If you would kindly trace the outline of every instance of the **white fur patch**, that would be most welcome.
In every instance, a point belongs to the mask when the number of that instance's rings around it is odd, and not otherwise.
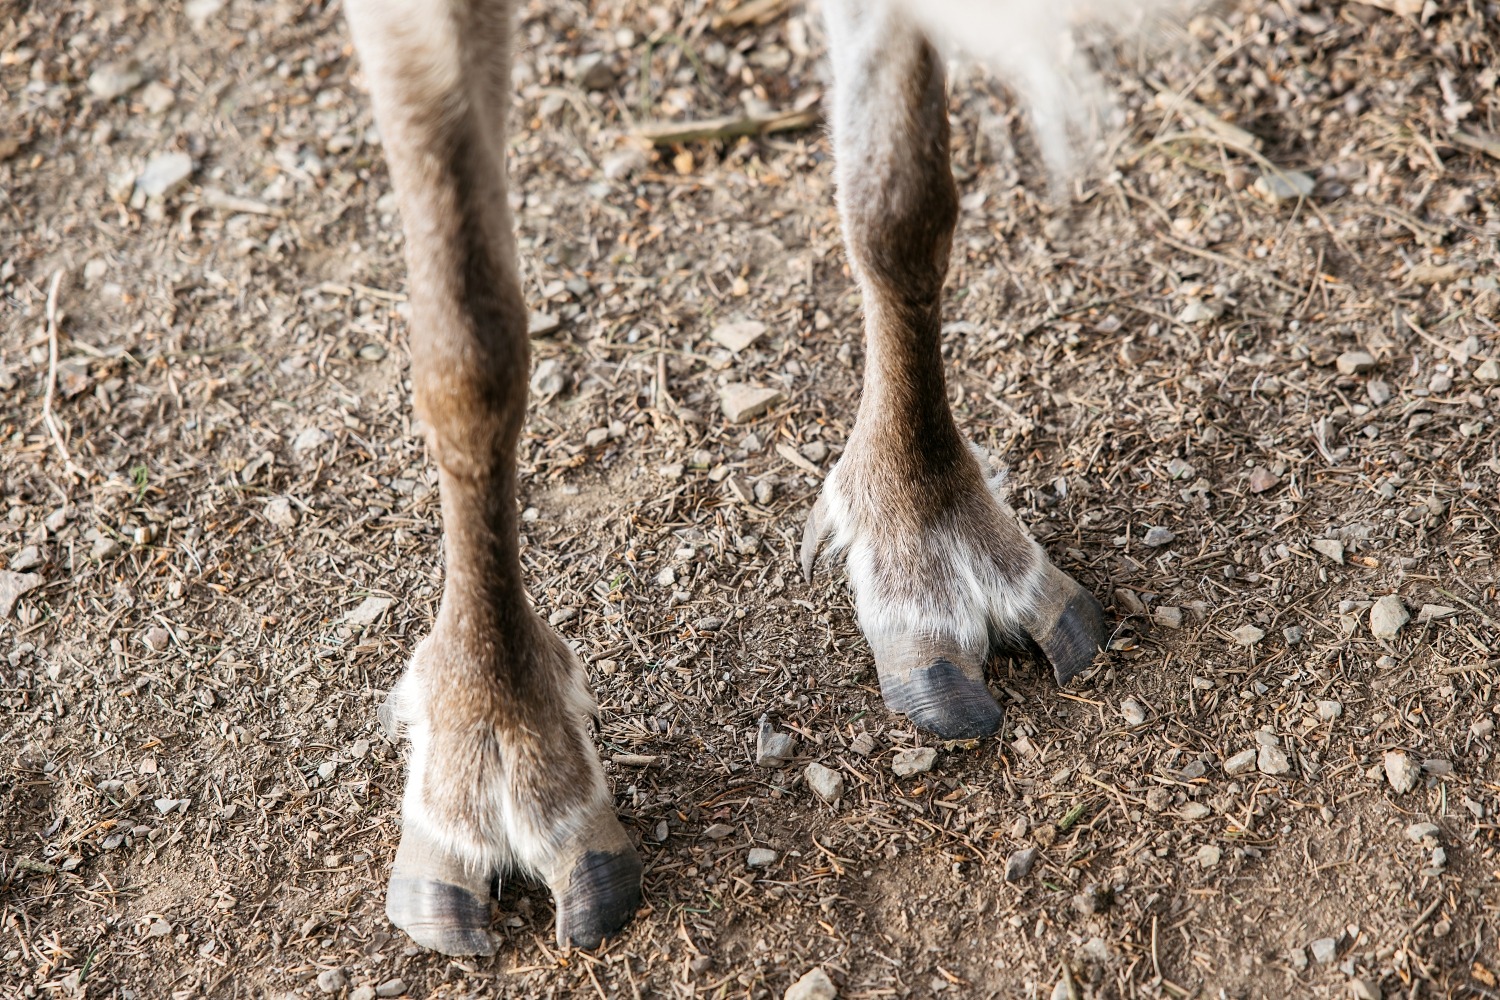
[[[1038,543],[1024,535],[1032,565],[1020,582],[1007,575],[986,554],[985,547],[969,543],[952,528],[931,529],[925,538],[908,540],[903,547],[902,559],[908,563],[916,552],[924,565],[916,575],[924,585],[899,594],[882,585],[876,566],[882,560],[877,548],[879,533],[863,528],[866,518],[879,517],[879,511],[855,511],[841,485],[839,464],[827,476],[822,492],[828,554],[844,553],[861,629],[873,646],[884,640],[919,636],[950,641],[975,659],[984,659],[994,633],[1020,634],[1022,622],[1036,606],[1048,562]],[[1004,473],[992,471],[988,479],[999,517],[1015,518],[1003,495]]]

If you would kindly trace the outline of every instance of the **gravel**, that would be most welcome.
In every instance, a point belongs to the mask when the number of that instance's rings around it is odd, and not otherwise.
[[[1269,746],[1261,746],[1258,751],[1257,760],[1257,767],[1260,772],[1272,776],[1280,776],[1290,773],[1291,765],[1288,756],[1283,750]]]
[[[931,770],[935,763],[938,752],[933,748],[926,747],[898,751],[893,757],[891,767],[892,771],[899,777],[907,777],[920,773],[924,773]]]
[[[1265,637],[1265,631],[1254,625],[1246,624],[1233,631],[1231,635],[1235,642],[1242,646],[1249,647],[1256,645]]]
[[[763,414],[786,397],[780,390],[736,383],[724,386],[720,393],[720,403],[723,414],[732,423],[745,423]]]
[[[1257,760],[1257,749],[1251,748],[1242,751],[1226,759],[1223,766],[1225,773],[1231,776],[1238,776],[1249,772],[1255,769]]]
[[[1421,769],[1409,756],[1400,751],[1391,750],[1384,753],[1384,770],[1390,786],[1398,794],[1404,794],[1416,788],[1421,775]]]
[[[781,767],[791,760],[795,753],[796,743],[795,738],[789,734],[777,731],[770,722],[768,716],[763,715],[760,719],[757,734],[756,765],[764,767]]]
[[[746,863],[749,868],[764,868],[776,863],[779,857],[778,851],[765,848],[751,848],[746,855]]]
[[[1126,724],[1133,727],[1141,725],[1146,721],[1147,715],[1145,707],[1139,702],[1132,698],[1128,698],[1121,702],[1120,708],[1121,714]]]
[[[1144,545],[1151,547],[1161,547],[1172,543],[1177,537],[1173,531],[1165,527],[1157,526],[1152,526],[1145,533],[1142,539]]]
[[[1341,353],[1336,360],[1337,370],[1342,374],[1349,376],[1368,373],[1376,367],[1376,359],[1369,352],[1361,350],[1354,350]]]
[[[844,779],[841,773],[814,761],[808,764],[804,771],[805,778],[809,786],[818,797],[829,804],[835,804],[841,799],[844,786]]]
[[[1369,621],[1371,633],[1378,639],[1393,640],[1410,618],[1410,614],[1399,596],[1395,595],[1387,595],[1375,601],[1370,610]]]
[[[1030,874],[1039,855],[1039,847],[1027,847],[1014,852],[1007,858],[1004,877],[1007,882],[1015,882],[1025,878]]]
[[[837,996],[837,989],[827,973],[821,968],[814,968],[803,975],[784,993],[784,1000],[834,1000]]]

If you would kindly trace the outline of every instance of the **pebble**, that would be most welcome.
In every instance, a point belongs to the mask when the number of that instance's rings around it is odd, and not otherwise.
[[[17,551],[10,561],[9,570],[20,573],[34,569],[42,565],[45,561],[40,548],[35,545],[28,545]]]
[[[1339,565],[1343,565],[1345,552],[1342,542],[1336,539],[1316,539],[1311,542],[1312,549]]]
[[[1303,639],[1305,635],[1305,630],[1300,626],[1289,626],[1283,630],[1283,636],[1288,645],[1294,646],[1300,643]]]
[[[1210,844],[1204,844],[1198,851],[1195,859],[1201,867],[1208,868],[1216,866],[1222,860],[1222,851],[1218,846]]]
[[[318,988],[325,993],[337,993],[346,986],[347,979],[343,970],[339,968],[325,970],[318,975],[316,981]]]
[[[853,737],[849,745],[851,751],[863,757],[867,757],[876,749],[876,742],[874,736],[867,732],[860,732]]]
[[[373,624],[381,618],[394,602],[394,598],[373,596],[368,596],[360,604],[345,614],[341,620],[340,624],[351,625],[368,626]]]
[[[815,464],[821,464],[828,456],[828,446],[822,441],[813,440],[804,444],[799,448],[799,452],[807,459]]]
[[[1441,829],[1435,824],[1430,822],[1411,824],[1406,828],[1405,833],[1406,838],[1414,842],[1420,842],[1428,838],[1437,839]]]
[[[1369,353],[1362,350],[1346,351],[1336,358],[1336,368],[1341,374],[1350,375],[1364,374],[1374,369],[1377,360]]]
[[[1259,748],[1257,759],[1257,767],[1262,773],[1272,776],[1284,775],[1290,772],[1291,767],[1288,755],[1283,751],[1277,748],[1269,746],[1263,746]]]
[[[1247,773],[1256,767],[1257,750],[1252,748],[1240,752],[1225,760],[1223,766],[1226,774],[1235,776]]]
[[[1148,529],[1143,537],[1143,544],[1152,547],[1162,547],[1176,540],[1176,534],[1168,528],[1157,526],[1153,526]]]
[[[612,152],[601,160],[601,169],[606,178],[613,181],[621,181],[647,169],[650,163],[647,153],[642,149],[632,146]]]
[[[790,734],[779,732],[772,726],[767,715],[763,715],[760,720],[757,735],[757,746],[756,765],[764,767],[780,767],[791,759],[795,751],[796,741]]]
[[[1235,642],[1246,647],[1254,646],[1264,638],[1265,632],[1254,625],[1246,624],[1235,630],[1231,635]]]
[[[1214,303],[1195,298],[1188,301],[1177,317],[1178,322],[1184,324],[1199,324],[1211,321],[1218,318],[1222,313],[1222,308]]]
[[[407,991],[407,985],[403,979],[394,978],[380,984],[376,988],[376,996],[382,998],[388,998],[400,996]]]
[[[309,427],[300,432],[293,441],[291,447],[294,454],[301,454],[321,447],[331,440],[330,436],[319,427]]]
[[[1378,980],[1365,978],[1355,978],[1350,981],[1351,993],[1355,1000],[1383,1000],[1383,993],[1382,988]]]
[[[1455,616],[1458,612],[1455,607],[1431,604],[1424,604],[1419,611],[1417,619],[1419,623],[1444,619]]]
[[[1391,786],[1397,794],[1404,794],[1416,788],[1421,773],[1420,768],[1404,752],[1392,750],[1384,754],[1384,771]]]
[[[1004,877],[1007,882],[1016,882],[1028,876],[1032,870],[1039,854],[1039,847],[1028,847],[1013,852],[1007,860]]]
[[[779,390],[771,388],[763,388],[741,383],[732,383],[725,386],[720,392],[720,401],[722,412],[731,423],[742,423],[753,419],[784,399],[784,394]]]
[[[167,629],[158,625],[147,630],[143,637],[143,641],[147,647],[156,652],[163,652],[169,645],[171,636]]]
[[[1377,407],[1382,406],[1392,398],[1392,389],[1383,379],[1369,379],[1366,385],[1366,394],[1372,405]]]
[[[89,91],[103,100],[113,100],[131,91],[141,84],[144,78],[141,68],[134,60],[121,63],[117,62],[105,63],[91,73],[87,82]]]
[[[113,559],[121,553],[122,549],[119,543],[114,539],[103,534],[95,538],[90,553],[91,558],[98,561]],[[3,596],[0,596],[0,609],[3,609]]]
[[[1197,802],[1191,802],[1184,805],[1179,812],[1179,816],[1183,819],[1189,821],[1197,821],[1205,818],[1209,816],[1211,812],[1208,806]]]
[[[1326,937],[1313,941],[1309,946],[1313,959],[1320,964],[1330,964],[1336,959],[1338,948],[1336,938]]]
[[[715,327],[709,335],[712,340],[734,353],[738,353],[752,345],[764,335],[767,329],[766,324],[754,320],[724,323]]]
[[[765,848],[751,848],[747,854],[746,861],[747,866],[751,868],[763,868],[774,864],[779,858],[778,852]]]
[[[1400,597],[1393,594],[1379,598],[1370,609],[1369,620],[1371,633],[1378,639],[1393,639],[1410,619],[1410,615]]]
[[[163,113],[175,103],[175,96],[171,88],[159,81],[152,81],[146,85],[139,96],[142,104],[148,112],[155,114]]]
[[[263,509],[263,514],[272,525],[285,529],[289,529],[296,526],[297,521],[296,514],[288,497],[274,497],[267,500]]]
[[[176,151],[158,154],[150,158],[135,183],[136,188],[147,197],[167,197],[184,185],[194,170],[194,163],[188,154]]]
[[[908,777],[915,774],[929,772],[935,763],[937,752],[933,747],[921,747],[897,752],[892,759],[891,768],[898,777]]]
[[[41,575],[33,573],[22,573],[7,571],[0,571],[0,618],[8,617],[22,595],[42,585],[44,580]]]
[[[366,984],[355,988],[349,992],[349,1000],[375,1000],[376,995],[376,991],[373,985]]]
[[[814,968],[797,980],[784,994],[784,1000],[834,1000],[837,996],[837,989],[823,968]]]
[[[809,786],[818,797],[829,804],[836,804],[841,798],[844,786],[844,778],[840,772],[818,763],[814,762],[808,764],[804,771],[805,778]]]
[[[1315,186],[1315,180],[1305,173],[1293,170],[1279,171],[1258,175],[1252,186],[1253,191],[1262,198],[1272,202],[1298,201],[1311,195]]]
[[[1474,370],[1473,375],[1476,380],[1487,383],[1500,382],[1500,362],[1494,359],[1484,361]]]
[[[1127,725],[1138,726],[1144,723],[1147,717],[1146,708],[1133,698],[1127,698],[1121,703],[1120,710],[1123,718]]]
[[[1277,486],[1281,480],[1274,473],[1262,467],[1255,467],[1251,472],[1249,478],[1249,488],[1252,493],[1257,494],[1266,492]]]
[[[1156,607],[1153,611],[1153,619],[1157,624],[1170,629],[1181,629],[1184,619],[1183,611],[1180,607],[1163,605]]]
[[[1316,704],[1318,717],[1322,720],[1327,721],[1331,721],[1338,718],[1342,715],[1343,708],[1340,702],[1329,700],[1319,700]]]

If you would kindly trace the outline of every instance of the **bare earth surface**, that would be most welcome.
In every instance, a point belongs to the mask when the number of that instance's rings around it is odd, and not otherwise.
[[[771,8],[762,23],[715,23],[717,8],[533,2],[523,10],[512,167],[539,369],[522,453],[525,554],[536,604],[582,652],[603,710],[597,738],[626,824],[645,857],[647,909],[598,955],[557,952],[546,891],[509,880],[495,903],[496,957],[458,962],[415,951],[383,918],[384,882],[397,839],[403,749],[380,735],[374,710],[435,614],[441,578],[437,496],[409,399],[399,228],[362,80],[337,6],[266,1],[4,3],[0,19],[0,996],[104,998],[346,996],[774,997],[819,965],[847,997],[1493,997],[1500,995],[1497,719],[1500,394],[1497,12],[1493,3],[1432,3],[1405,16],[1372,6],[1290,0],[1179,25],[1171,58],[1127,51],[1116,77],[1127,122],[1097,170],[1052,202],[1021,119],[998,85],[961,71],[951,103],[963,206],[950,285],[951,396],[966,432],[1010,467],[1016,507],[1053,556],[1108,605],[1117,630],[1093,675],[1064,692],[1029,661],[996,661],[992,681],[1009,710],[1002,738],[938,750],[930,772],[897,776],[897,753],[931,743],[886,711],[838,569],[803,583],[794,556],[806,510],[850,430],[861,360],[858,307],[839,244],[827,138],[819,128],[643,151],[628,138],[644,122],[813,106],[827,87],[817,15]],[[719,393],[730,382],[779,389],[785,398],[746,423],[726,420]],[[799,742],[787,767],[755,765],[761,714]],[[817,761],[843,776],[837,806],[817,799],[803,772]],[[764,328],[736,354],[711,335],[744,321]],[[1037,847],[1031,871],[1007,882],[1008,859]]]

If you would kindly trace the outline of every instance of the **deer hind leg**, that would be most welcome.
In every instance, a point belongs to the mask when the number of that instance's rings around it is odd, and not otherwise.
[[[516,447],[525,409],[529,352],[506,186],[504,127],[509,102],[511,13],[508,0],[348,0],[350,23],[368,77],[403,221],[412,305],[412,370],[416,399],[438,467],[445,541],[446,580],[438,618],[382,711],[382,721],[411,740],[410,767],[402,806],[403,830],[387,897],[387,915],[421,945],[450,954],[488,953],[494,947],[487,932],[490,881],[505,869],[518,869],[540,877],[555,894],[558,942],[592,946],[627,923],[639,904],[641,863],[616,817],[588,729],[592,705],[580,664],[570,649],[530,608],[521,578],[516,517]]]
[[[984,683],[984,665],[994,647],[1025,648],[1042,655],[1061,683],[1088,667],[1104,635],[1103,611],[1094,597],[1052,564],[1024,529],[954,423],[946,395],[940,347],[940,304],[959,203],[949,164],[949,130],[942,62],[930,43],[890,0],[828,0],[826,7],[835,73],[833,131],[844,238],[865,305],[866,372],[855,428],[810,517],[803,547],[804,570],[810,574],[821,540],[844,552],[862,631],[871,645],[887,706],[943,738],[969,738],[996,732],[1003,714]]]

